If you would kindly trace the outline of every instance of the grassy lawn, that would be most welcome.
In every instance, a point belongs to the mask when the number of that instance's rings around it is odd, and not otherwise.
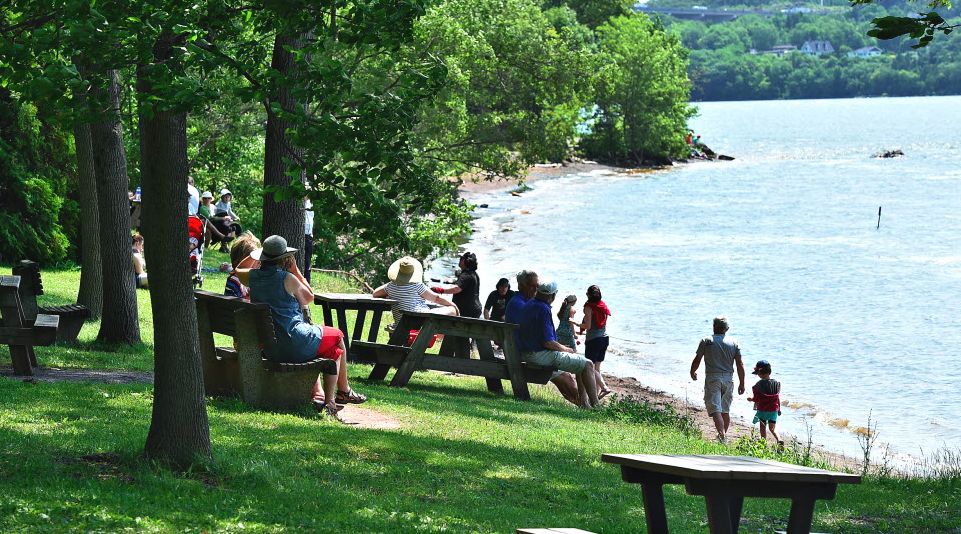
[[[408,532],[509,533],[522,526],[577,527],[606,534],[644,531],[640,486],[622,483],[618,467],[600,462],[600,453],[736,454],[737,450],[688,436],[672,428],[619,422],[602,413],[587,413],[570,408],[548,387],[533,386],[531,403],[487,393],[483,380],[428,372],[416,374],[406,389],[365,383],[368,366],[350,366],[352,383],[372,399],[365,405],[402,421],[401,430],[368,430],[319,419],[307,408],[290,414],[253,411],[236,399],[209,399],[208,407],[215,462],[210,468],[181,475],[145,461],[140,456],[150,421],[152,386],[143,384],[37,383],[0,379],[0,532]],[[960,479],[910,480],[868,478],[861,486],[840,486],[836,500],[818,503],[814,530],[834,532],[961,532]],[[147,292],[138,292],[145,345],[111,352],[90,349],[97,327],[86,325],[81,348],[49,347],[37,349],[40,364],[88,368],[152,369],[151,326]],[[681,487],[664,488],[672,532],[707,532],[703,499],[686,495]],[[786,501],[749,499],[745,503],[741,532],[766,532],[784,528],[790,504]],[[44,272],[45,302],[71,301],[80,275],[73,272]],[[223,277],[209,274],[204,287],[217,292],[223,285]]]

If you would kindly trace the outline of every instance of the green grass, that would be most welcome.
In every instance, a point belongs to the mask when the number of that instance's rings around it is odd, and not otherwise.
[[[372,399],[366,405],[402,421],[402,430],[366,430],[318,419],[308,408],[288,414],[252,410],[236,399],[209,399],[208,409],[215,462],[209,469],[183,474],[143,461],[141,453],[150,422],[152,386],[22,382],[0,378],[0,532],[408,532],[509,533],[522,526],[569,526],[610,534],[644,531],[640,486],[622,483],[618,467],[600,462],[600,453],[738,454],[738,449],[705,442],[645,414],[644,425],[604,413],[586,413],[566,405],[549,387],[533,386],[531,403],[488,393],[482,380],[431,372],[417,373],[405,389],[365,383],[368,367],[350,366],[351,382]],[[911,480],[867,478],[861,486],[841,486],[836,500],[818,503],[814,530],[836,532],[961,532],[961,480]],[[54,359],[69,367],[151,369],[149,314],[142,312],[145,346],[93,356],[83,349],[37,348],[42,366]],[[686,495],[681,487],[671,486],[665,489],[671,532],[707,532],[703,499]],[[766,499],[747,499],[744,508],[742,532],[770,532],[785,525],[790,503]],[[65,296],[76,273],[44,273],[50,299]],[[146,292],[141,292],[141,312],[147,310]],[[205,286],[215,288],[212,275]]]

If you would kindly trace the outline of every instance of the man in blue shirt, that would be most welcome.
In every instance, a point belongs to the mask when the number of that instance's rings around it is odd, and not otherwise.
[[[517,273],[516,278],[518,289],[507,305],[505,312],[505,323],[520,324],[522,310],[528,302],[533,298],[537,291],[539,279],[535,272],[528,270],[523,270]],[[577,405],[581,404],[581,398],[573,375],[563,371],[556,371],[550,379],[564,398],[573,404]],[[518,348],[522,353],[519,331],[515,331],[515,338]]]
[[[538,284],[534,297],[525,304],[522,310],[519,325],[520,349],[525,361],[540,365],[554,367],[574,374],[577,379],[579,405],[583,408],[591,408],[599,405],[594,367],[584,356],[577,354],[575,350],[557,342],[550,305],[556,297],[557,285],[551,281]]]

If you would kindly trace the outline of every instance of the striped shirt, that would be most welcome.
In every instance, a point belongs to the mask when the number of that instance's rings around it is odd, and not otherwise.
[[[404,311],[423,312],[429,312],[430,310],[425,299],[421,295],[429,289],[422,283],[415,283],[402,285],[398,285],[393,282],[389,282],[384,288],[387,293],[389,298],[395,300],[396,302],[391,309],[394,320],[394,326],[399,321]]]
[[[246,298],[249,297],[249,288],[241,283],[235,272],[228,277],[225,288],[225,295],[229,296]]]

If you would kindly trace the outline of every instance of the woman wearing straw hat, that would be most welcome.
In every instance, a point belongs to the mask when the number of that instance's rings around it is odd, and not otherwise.
[[[456,305],[428,288],[423,282],[423,268],[419,260],[408,256],[395,261],[388,270],[388,277],[391,281],[376,289],[373,293],[374,297],[392,299],[396,301],[392,306],[392,313],[395,322],[388,328],[393,329],[405,311],[438,313],[455,316],[460,314]],[[438,304],[442,307],[433,309],[427,305],[428,301]]]
[[[345,366],[340,357],[346,350],[341,331],[331,327],[312,325],[304,321],[301,308],[313,302],[313,291],[302,275],[293,256],[298,250],[289,246],[282,236],[273,235],[264,240],[263,246],[250,254],[251,260],[260,261],[260,268],[249,273],[250,298],[252,302],[263,302],[271,307],[276,343],[265,351],[267,358],[275,361],[299,363],[320,357],[337,361],[338,375],[320,375],[312,393],[314,408],[320,413],[336,417],[343,403],[364,403],[367,399],[364,395],[354,392],[349,385]]]

